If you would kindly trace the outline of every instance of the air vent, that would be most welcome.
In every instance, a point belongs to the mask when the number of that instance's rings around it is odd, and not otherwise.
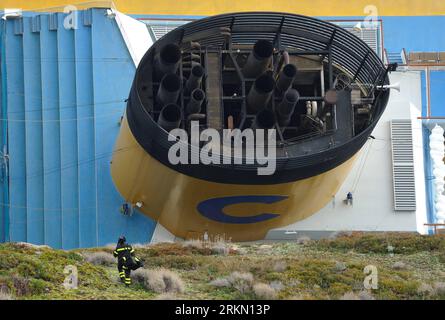
[[[378,38],[378,32],[379,30],[375,28],[365,28],[361,30],[356,30],[353,28],[345,27],[345,29],[352,33],[363,40],[366,44],[367,44],[377,53],[379,53]]]
[[[191,21],[183,21],[170,20],[166,21],[161,21],[163,22],[155,21],[144,21],[142,22],[146,23],[153,41],[156,41],[166,34],[180,26],[189,22]]]
[[[392,152],[393,174],[394,202],[394,211],[416,211],[416,206],[415,181],[414,170],[413,142],[412,135],[412,126],[410,120],[391,120],[391,138]]]

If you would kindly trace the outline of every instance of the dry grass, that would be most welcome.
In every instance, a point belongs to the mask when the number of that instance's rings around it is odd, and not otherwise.
[[[334,269],[335,272],[342,272],[346,270],[347,268],[346,264],[342,262],[337,261],[335,264]]]
[[[264,283],[258,283],[253,286],[253,291],[255,295],[256,298],[262,300],[274,300],[278,297],[277,296],[276,290],[269,285]]]
[[[435,295],[444,296],[445,294],[445,282],[437,282],[433,284],[434,289],[434,293]]]
[[[225,287],[230,287],[231,285],[231,283],[225,278],[219,278],[212,280],[209,284],[212,286],[220,288]]]
[[[390,300],[445,299],[445,241],[445,237],[425,237],[413,234],[355,234],[340,235],[334,240],[312,240],[306,245],[298,245],[296,241],[234,244],[226,241],[230,251],[227,256],[212,253],[210,240],[202,248],[200,244],[167,243],[144,246],[137,250],[138,256],[144,261],[148,269],[133,271],[134,285],[126,288],[117,278],[116,262],[110,265],[93,265],[77,253],[112,252],[106,248],[83,249],[71,251],[58,250],[6,243],[0,245],[0,287],[6,287],[14,299],[166,299],[172,296],[182,299],[259,299],[253,287],[258,284],[265,284],[274,289],[278,299],[305,299],[310,300],[331,299],[369,299]],[[61,285],[64,279],[63,269],[67,265],[76,265],[79,270],[79,290],[65,290]],[[368,264],[378,267],[378,289],[362,293],[365,275],[363,271]],[[173,275],[180,276],[181,284],[175,285],[177,278],[159,270],[174,271]],[[402,262],[409,268],[393,269],[394,262]],[[236,253],[236,245],[244,250],[245,254]],[[184,283],[187,288],[184,293],[176,292],[184,290]],[[391,256],[388,247],[393,247]]]
[[[363,290],[355,294],[353,291],[346,292],[340,299],[341,300],[375,300],[375,299],[372,294],[365,290]]]
[[[163,293],[156,296],[154,300],[177,300],[178,298],[175,294],[169,293]]]
[[[241,293],[241,294],[245,294],[251,292],[254,280],[253,274],[246,272],[240,272],[236,271],[231,273],[231,274],[224,278],[218,278],[210,282],[209,284],[216,287],[230,287],[235,289]]]
[[[300,237],[296,240],[297,244],[304,245],[306,245],[310,243],[311,241],[310,237],[306,236],[302,236]]]
[[[83,253],[83,255],[86,261],[92,264],[106,266],[116,264],[116,258],[111,254],[103,251],[99,251],[97,252],[87,252]]]
[[[358,293],[358,296],[361,301],[362,300],[375,300],[375,299],[371,292],[370,292],[366,290],[363,290]]]
[[[5,288],[1,288],[0,293],[0,301],[9,300],[14,300],[13,296],[10,294],[9,290]]]
[[[185,287],[184,283],[177,273],[174,272],[169,270],[164,269],[160,269],[157,271],[161,273],[164,280],[165,286],[166,286],[165,291],[170,293],[174,292],[179,293],[183,293],[185,289]]]
[[[405,265],[407,264],[401,261],[398,261],[396,262],[392,265],[392,268],[395,270],[404,270],[408,269],[407,265]]]
[[[188,241],[184,241],[182,244],[183,247],[190,248],[200,249],[204,248],[204,245],[202,241],[200,240],[186,240]]]
[[[230,251],[230,246],[228,243],[221,241],[217,241],[219,242],[212,243],[211,248],[213,254],[222,255],[229,255]]]
[[[103,247],[106,249],[110,250],[114,250],[116,248],[116,244],[112,243],[108,243],[110,244],[107,244]]]
[[[274,290],[278,292],[284,289],[285,287],[285,285],[280,281],[273,281],[270,283],[270,287],[274,289]]]
[[[273,271],[276,272],[281,272],[279,273],[286,271],[288,267],[286,262],[284,261],[277,261],[274,265],[273,267]]]
[[[148,243],[136,243],[131,246],[135,249],[146,249],[150,247],[152,245]]]
[[[252,287],[254,279],[253,275],[251,273],[247,273],[239,272],[235,271],[228,276],[227,279],[233,288],[237,289],[240,293],[244,294],[250,292],[252,289]]]
[[[431,285],[426,283],[423,283],[418,287],[417,292],[418,294],[422,296],[429,296],[433,294],[434,294],[434,290],[432,286]]]
[[[360,300],[358,296],[358,295],[351,291],[350,291],[346,293],[339,299],[342,300]]]
[[[170,270],[164,269],[159,269],[149,270],[140,268],[132,273],[132,278],[135,282],[140,284],[147,289],[153,291],[157,293],[184,293],[185,286],[182,280],[179,275],[174,272]]]
[[[386,254],[390,251],[395,254],[410,254],[418,252],[422,252],[441,251],[445,250],[445,235],[439,235],[433,236],[421,235],[414,233],[389,232],[375,233],[351,232],[342,234],[333,239],[325,239],[317,241],[316,246],[320,249],[331,249],[345,251],[353,250],[364,254],[375,253]]]
[[[207,249],[213,254],[220,255],[229,255],[231,252],[231,243],[226,241],[220,237],[216,237],[214,241],[204,241],[197,239],[187,240],[181,243],[184,248],[199,250],[201,251]],[[233,250],[233,253],[238,253],[237,250]]]

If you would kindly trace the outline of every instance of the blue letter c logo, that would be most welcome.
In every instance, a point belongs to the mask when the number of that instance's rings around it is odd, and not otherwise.
[[[258,196],[253,195],[249,196],[234,196],[209,199],[198,204],[197,208],[201,215],[211,220],[224,223],[233,224],[246,224],[262,222],[279,216],[279,214],[269,213],[264,213],[252,216],[248,216],[240,217],[228,215],[223,212],[223,209],[227,206],[235,204],[250,203],[259,203],[270,204],[281,201],[289,197],[286,196]]]

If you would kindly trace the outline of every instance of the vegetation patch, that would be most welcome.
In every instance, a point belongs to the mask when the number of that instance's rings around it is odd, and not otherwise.
[[[445,240],[443,236],[424,236],[402,233],[340,233],[331,239],[293,242],[236,244],[220,241],[216,243],[197,241],[136,246],[136,255],[143,260],[145,268],[132,272],[133,284],[126,288],[119,280],[115,258],[111,254],[114,246],[66,251],[42,246],[8,243],[0,244],[0,299],[201,299],[333,299],[356,300],[391,299],[445,299],[445,275],[444,246]],[[76,270],[77,287],[68,289],[63,285],[69,275],[67,265]],[[370,275],[368,270],[376,270],[375,289],[366,286],[366,277]]]

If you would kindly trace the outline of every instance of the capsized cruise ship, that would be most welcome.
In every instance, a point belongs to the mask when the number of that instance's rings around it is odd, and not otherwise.
[[[348,175],[357,153],[364,145],[385,109],[390,91],[388,74],[394,66],[385,67],[382,61],[368,45],[351,33],[331,23],[305,16],[281,13],[249,12],[219,15],[195,21],[171,31],[154,44],[147,52],[138,67],[129,97],[122,127],[116,144],[111,166],[113,181],[120,192],[129,203],[137,204],[142,212],[156,220],[177,237],[190,238],[204,234],[217,235],[239,241],[262,240],[270,229],[285,226],[310,216],[327,204]],[[169,139],[169,131],[180,127],[191,134],[191,121],[199,122],[197,130],[214,129],[221,133],[225,129],[276,129],[276,171],[269,175],[258,175],[259,162],[235,161],[235,146],[225,154],[223,145],[211,149],[221,161],[209,164],[171,163],[168,154],[176,139]],[[203,144],[188,148],[190,154],[202,152]],[[222,156],[232,157],[231,161],[223,161]]]

